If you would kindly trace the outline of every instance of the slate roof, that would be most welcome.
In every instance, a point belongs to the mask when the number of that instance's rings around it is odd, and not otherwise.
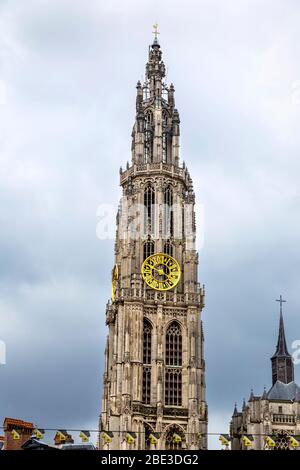
[[[267,398],[270,400],[283,400],[300,402],[300,387],[293,381],[287,384],[283,383],[284,382],[277,381],[269,391],[267,394]]]

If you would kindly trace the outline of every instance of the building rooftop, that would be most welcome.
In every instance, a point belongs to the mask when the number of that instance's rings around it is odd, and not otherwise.
[[[268,392],[267,397],[270,400],[283,400],[300,402],[300,387],[293,381],[287,384],[283,383],[278,380],[277,381]]]
[[[27,422],[19,419],[9,418],[6,417],[4,420],[3,424],[4,428],[11,426],[12,426],[25,429],[33,429],[33,423]]]

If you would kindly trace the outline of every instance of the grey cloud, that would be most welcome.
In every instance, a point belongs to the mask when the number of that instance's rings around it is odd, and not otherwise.
[[[186,161],[194,181],[198,202],[204,205],[204,244],[200,251],[200,277],[207,287],[206,308],[203,315],[206,339],[207,389],[211,430],[225,432],[234,401],[247,397],[252,386],[258,394],[271,383],[269,358],[275,349],[279,309],[273,300],[282,292],[288,299],[285,309],[286,327],[289,345],[299,334],[299,176],[299,105],[292,100],[292,84],[300,78],[300,67],[297,60],[299,39],[298,23],[299,7],[292,1],[234,1],[142,2],[133,1],[121,2],[46,1],[42,3],[32,0],[25,2],[0,2],[0,79],[7,84],[7,104],[0,107],[0,338],[7,342],[7,366],[0,366],[2,418],[7,415],[33,420],[41,426],[60,427],[96,427],[100,403],[105,335],[105,305],[110,293],[110,273],[113,260],[113,241],[101,241],[96,238],[96,209],[101,202],[117,205],[120,195],[118,170],[130,157],[130,136],[135,112],[135,83],[143,74],[154,21],[160,24],[164,60],[168,68],[168,81],[175,83],[176,99],[182,122],[181,159]]]

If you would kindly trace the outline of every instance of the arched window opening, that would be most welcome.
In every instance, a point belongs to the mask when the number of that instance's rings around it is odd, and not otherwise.
[[[173,256],[173,246],[168,240],[164,245],[164,253],[170,256]]]
[[[151,233],[154,229],[154,221],[155,199],[155,192],[152,186],[150,185],[146,187],[144,194],[144,233],[147,234]]]
[[[163,132],[162,137],[162,161],[165,163],[167,163],[168,159],[168,134],[167,132]]]
[[[144,123],[144,163],[151,163],[153,160],[153,115],[151,111],[148,111],[145,116]]]
[[[169,144],[169,138],[168,119],[168,113],[165,111],[163,111],[162,118],[162,160],[165,164],[166,163],[168,162]]]
[[[173,192],[172,187],[169,185],[165,188],[164,193],[164,197],[165,219],[165,234],[166,238],[169,238],[173,236],[174,228],[173,206]]]
[[[162,122],[163,128],[165,131],[168,127],[168,113],[165,111],[163,111],[162,118]]]
[[[165,449],[168,450],[179,450],[183,449],[183,443],[185,442],[185,438],[184,434],[181,429],[176,426],[172,426],[168,431],[166,436],[165,443]],[[175,442],[174,439],[174,433],[182,439],[179,442]]]
[[[165,405],[176,406],[182,406],[182,335],[180,325],[176,322],[172,322],[168,329],[167,328],[165,347],[165,362],[166,366],[165,373]]]
[[[170,326],[168,327],[166,335],[166,365],[173,366],[182,366],[182,335],[180,325],[176,322],[172,322]]]
[[[151,343],[152,337],[151,339],[152,331],[152,327],[148,320],[144,320],[143,329],[143,363],[146,364],[151,365]]]
[[[150,256],[154,254],[154,242],[152,241],[147,241],[144,243],[143,250],[143,260],[144,260]]]
[[[143,383],[142,396],[142,400],[144,404],[151,404],[151,358],[152,336],[152,327],[148,320],[144,320],[143,327]]]

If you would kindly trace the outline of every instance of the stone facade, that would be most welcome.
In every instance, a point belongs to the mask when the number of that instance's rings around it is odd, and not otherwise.
[[[174,85],[167,86],[164,81],[165,69],[160,46],[156,38],[149,49],[149,58],[146,67],[146,80],[144,84],[137,82],[136,117],[132,134],[132,157],[125,170],[120,169],[120,183],[123,193],[117,217],[113,295],[106,308],[106,320],[109,330],[105,352],[105,368],[103,384],[102,410],[100,418],[100,449],[154,449],[179,448],[195,449],[206,448],[207,408],[205,397],[205,367],[203,346],[204,342],[201,314],[204,304],[204,289],[198,282],[198,254],[195,247],[195,218],[194,207],[195,199],[192,181],[186,166],[179,163],[180,118],[175,106]],[[178,260],[182,272],[179,284],[173,289],[162,291],[151,289],[142,279],[141,266],[145,258],[152,253],[167,253]],[[107,442],[102,438],[108,436]]]

